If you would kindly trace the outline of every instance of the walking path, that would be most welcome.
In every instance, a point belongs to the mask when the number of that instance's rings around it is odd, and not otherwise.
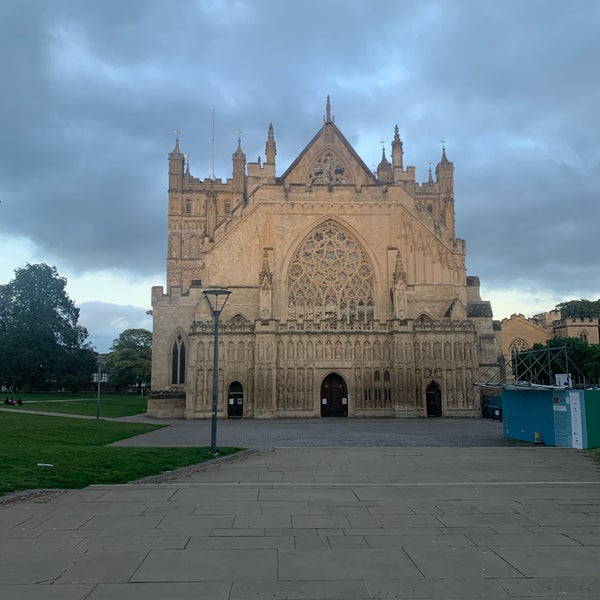
[[[565,449],[502,446],[471,448],[449,447],[310,447],[255,450],[162,483],[97,486],[71,491],[41,504],[30,500],[0,509],[0,597],[4,600],[143,600],[165,599],[256,600],[477,599],[542,599],[597,600],[600,594],[600,473],[581,451]]]

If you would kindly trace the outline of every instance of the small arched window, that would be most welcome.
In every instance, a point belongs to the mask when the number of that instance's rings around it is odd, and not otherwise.
[[[380,375],[380,371],[378,370],[377,369],[374,373],[374,381],[379,382],[381,377]]]
[[[390,373],[387,369],[385,372],[384,370],[384,380],[385,382],[389,382],[390,380]]]
[[[176,385],[185,383],[186,357],[186,349],[184,341],[180,333],[178,335],[173,345],[172,352],[172,384]]]
[[[511,353],[515,352],[519,352],[530,349],[529,348],[529,346],[526,341],[521,338],[516,338],[510,345],[509,349]]]

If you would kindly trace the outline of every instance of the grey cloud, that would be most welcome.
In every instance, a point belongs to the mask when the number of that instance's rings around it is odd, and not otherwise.
[[[597,138],[600,91],[595,62],[599,52],[600,5],[584,1],[441,2],[343,1],[289,3],[272,0],[179,2],[143,1],[88,3],[67,0],[41,3],[32,0],[0,5],[4,34],[0,38],[0,53],[8,85],[0,100],[1,149],[0,170],[0,231],[28,237],[50,255],[59,256],[79,272],[118,267],[136,276],[163,270],[166,243],[167,153],[174,147],[173,128],[180,128],[182,149],[189,154],[192,174],[202,178],[211,174],[211,110],[216,113],[216,176],[228,178],[239,127],[248,161],[263,153],[267,127],[273,121],[278,149],[278,170],[281,174],[320,127],[326,94],[331,94],[336,122],[368,165],[380,161],[380,139],[389,145],[396,122],[405,143],[405,162],[416,166],[419,180],[427,179],[427,161],[438,162],[442,136],[456,168],[456,209],[459,234],[468,240],[468,269],[490,284],[546,286],[568,296],[597,292],[600,276],[594,245],[598,219],[600,148]]]
[[[152,330],[152,321],[150,316],[146,314],[146,310],[138,307],[119,305],[101,302],[84,302],[79,305],[80,313],[79,323],[86,327],[90,333],[90,341],[98,352],[108,352],[120,333],[126,329],[142,328]]]

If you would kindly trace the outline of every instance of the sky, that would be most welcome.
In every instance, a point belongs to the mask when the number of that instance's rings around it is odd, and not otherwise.
[[[268,124],[273,123],[277,148],[277,173],[281,175],[321,127],[328,94],[336,124],[367,165],[378,164],[384,139],[388,158],[395,124],[404,143],[404,164],[415,165],[418,182],[427,181],[429,164],[439,162],[443,139],[448,157],[454,163],[457,236],[467,240],[467,274],[480,276],[482,297],[492,302],[495,319],[550,310],[565,299],[600,299],[600,262],[596,245],[600,220],[600,2],[585,0],[418,0],[304,0],[300,2],[273,0],[107,0],[0,0],[0,64],[3,76],[0,111],[0,284],[9,282],[26,263],[48,263],[67,279],[67,292],[81,310],[79,323],[87,328],[94,348],[105,353],[123,329],[151,327],[151,286],[165,285],[167,221],[167,158],[179,129],[181,151],[188,154],[191,174],[202,179],[211,175],[213,110],[215,176],[229,178],[239,130],[248,161],[264,155]]]

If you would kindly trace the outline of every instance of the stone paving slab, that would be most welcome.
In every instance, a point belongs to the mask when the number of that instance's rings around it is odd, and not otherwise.
[[[565,449],[511,447],[483,448],[283,448],[252,453],[193,472],[186,472],[164,483],[94,486],[38,502],[31,500],[0,507],[0,598],[4,600],[55,599],[76,600],[199,598],[219,600],[380,600],[385,599],[598,600],[600,591],[600,471],[581,452]]]

